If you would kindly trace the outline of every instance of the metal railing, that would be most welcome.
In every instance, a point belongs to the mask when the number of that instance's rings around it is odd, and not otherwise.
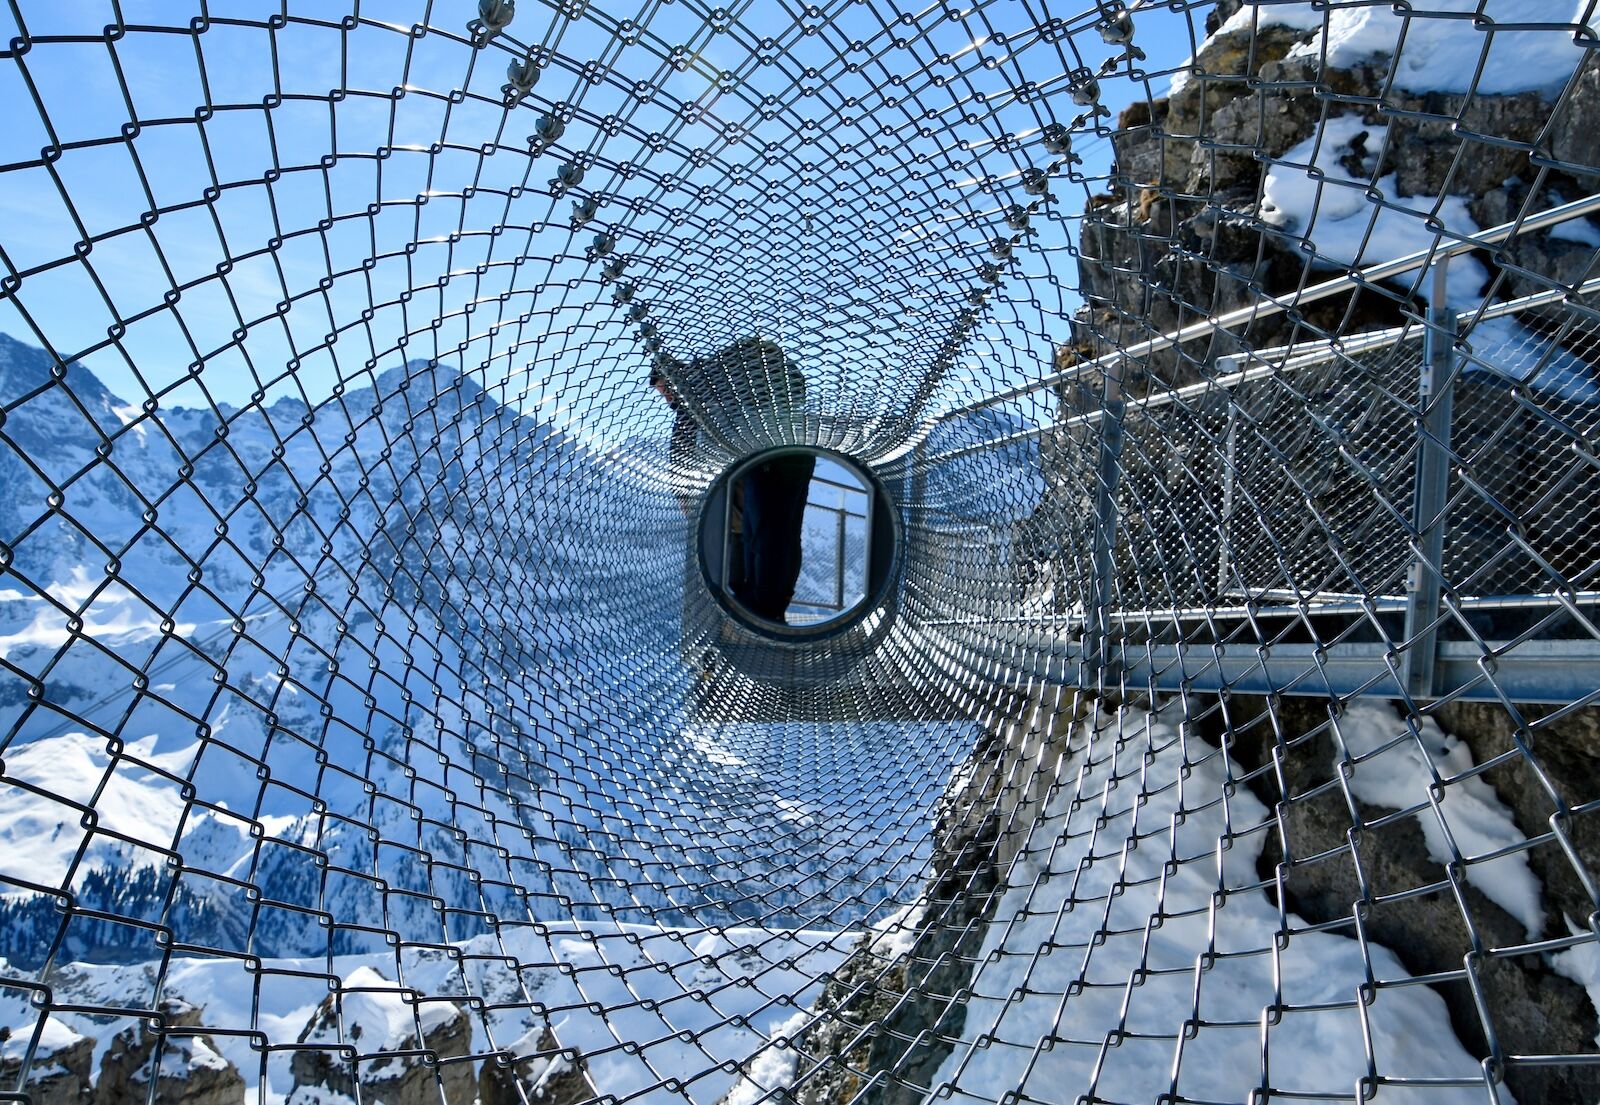
[[[1582,433],[1600,416],[1600,394],[1567,395],[1600,373],[1600,356],[1583,346],[1596,321],[1579,299],[1600,290],[1599,278],[1458,312],[1447,307],[1449,258],[1600,211],[1597,194],[1281,296],[1186,327],[973,402],[944,415],[954,418],[1100,374],[1099,394],[1086,410],[1065,408],[1051,421],[925,456],[933,466],[1028,442],[1073,453],[1076,465],[1095,474],[1073,520],[1088,564],[1079,602],[1047,632],[1028,630],[1029,645],[1054,658],[1042,666],[1096,683],[1117,667],[1143,670],[1160,690],[1195,685],[1180,655],[1210,648],[1193,628],[1210,623],[1220,658],[1231,626],[1318,621],[1329,626],[1370,618],[1389,643],[1367,661],[1346,665],[1333,690],[1425,698],[1481,692],[1568,702],[1600,689],[1600,649],[1593,564],[1600,559],[1600,532],[1591,532],[1581,500],[1600,500],[1600,479]],[[1424,316],[1391,329],[1219,356],[1200,382],[1124,396],[1125,366],[1180,344],[1426,267],[1430,306]],[[1569,438],[1571,455],[1544,450],[1542,478],[1564,502],[1564,532],[1541,541],[1518,534],[1517,513],[1498,490],[1475,486],[1458,444],[1505,439],[1506,401],[1528,417],[1516,440],[1538,431]],[[1384,519],[1361,522],[1372,545],[1314,557],[1285,547],[1262,519],[1269,497],[1297,493],[1349,465],[1371,478]],[[1128,454],[1128,434],[1147,433],[1182,453],[1185,439],[1215,446],[1209,480],[1216,537],[1181,532],[1182,518],[1140,519],[1141,533],[1124,532],[1139,495],[1125,490],[1127,480],[1150,479],[1148,450]],[[1163,577],[1203,545],[1212,561],[1190,593],[1158,605],[1121,600],[1119,580],[1138,570],[1141,542],[1146,556],[1162,555]],[[1279,683],[1327,694],[1328,681],[1300,678],[1363,649],[1343,633],[1328,641],[1273,643]],[[1469,650],[1500,670],[1499,692],[1484,683],[1482,665],[1466,671],[1441,633],[1476,640]],[[1546,656],[1535,670],[1507,659],[1534,641],[1558,643],[1558,675]],[[1290,391],[1333,395],[1327,414],[1277,408]],[[1335,547],[1351,536],[1309,510],[1300,523]],[[1488,324],[1538,316],[1543,332],[1521,327],[1518,348]],[[1262,419],[1303,425],[1302,442],[1289,446]],[[1364,449],[1382,457],[1383,477],[1351,457]],[[1541,554],[1540,544],[1571,546],[1560,566]],[[1541,385],[1540,366],[1554,364],[1567,376]],[[1344,457],[1310,433],[1312,427],[1343,445]],[[1505,364],[1531,358],[1533,366],[1520,376]],[[1300,518],[1293,498],[1274,509]],[[1161,644],[1160,624],[1170,627],[1173,643]]]
[[[862,509],[853,511],[846,506],[835,506],[808,499],[807,509],[834,515],[834,593],[828,600],[822,600],[797,593],[791,604],[827,612],[823,618],[842,612],[855,603],[865,594],[870,541],[865,529],[867,494],[864,490],[814,476],[813,485],[820,483],[832,486],[861,501]],[[848,528],[850,519],[858,519],[863,525],[863,555],[852,565],[848,556]],[[857,579],[859,584],[850,584],[851,577]]]

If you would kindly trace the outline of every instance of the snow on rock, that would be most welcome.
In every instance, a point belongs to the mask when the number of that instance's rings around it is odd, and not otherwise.
[[[1064,784],[1035,826],[986,934],[959,1043],[935,1078],[974,1098],[993,1100],[1019,1088],[1032,1099],[1152,1101],[1172,1092],[1197,1100],[1248,1100],[1262,1084],[1289,1093],[1343,1095],[1367,1072],[1361,1001],[1369,967],[1381,982],[1402,982],[1408,974],[1390,950],[1340,935],[1304,930],[1304,922],[1290,914],[1286,928],[1272,902],[1254,884],[1263,835],[1229,836],[1272,820],[1254,795],[1229,781],[1237,772],[1219,751],[1163,722],[1128,713],[1118,723],[1102,718],[1071,753],[1056,777]],[[1478,1064],[1456,1041],[1443,1001],[1426,987],[1380,985],[1365,1012],[1379,1076],[1480,1079]],[[1481,1102],[1483,1088],[1415,1090],[1379,1085],[1375,1101]],[[1049,1042],[1048,1048],[988,1046],[990,1039]],[[1270,1007],[1278,999],[1290,1010],[1277,1018]]]
[[[1248,39],[1259,31],[1274,27],[1310,33],[1323,27],[1323,13],[1309,4],[1291,3],[1258,6],[1248,2],[1218,27],[1217,31],[1208,37],[1207,42],[1214,43],[1231,35]],[[1194,78],[1191,68],[1197,58],[1189,56],[1171,79],[1168,95],[1173,97],[1184,91]]]
[[[48,1056],[77,1043],[84,1037],[72,1030],[60,1016],[44,1016],[30,1004],[25,991],[7,988],[0,990],[0,1062],[21,1061],[29,1047],[35,1047],[37,1056]],[[0,974],[10,974],[10,966],[0,958]]]
[[[867,947],[874,954],[886,959],[896,959],[910,952],[917,942],[919,933],[925,922],[928,910],[927,903],[916,903],[902,908],[883,920],[871,926]]]
[[[221,1055],[213,1038],[194,1031],[202,1024],[203,1010],[180,1000],[170,998],[161,1004],[162,1031],[154,1032],[144,1022],[116,1033],[103,1057],[95,1087],[95,1100],[102,1105],[125,1101],[150,1102],[154,1105],[244,1105],[246,1085],[237,1067]]]
[[[1565,920],[1571,936],[1590,935],[1589,939],[1551,956],[1551,964],[1558,973],[1584,987],[1594,1011],[1600,1015],[1600,946],[1588,931],[1577,925],[1568,916]],[[1596,1043],[1600,1045],[1600,1034],[1596,1034]]]
[[[327,1094],[354,1099],[359,1083],[361,1099],[391,1105],[419,1105],[436,1100],[442,1082],[446,1101],[471,1100],[478,1080],[471,1063],[428,1064],[419,1053],[424,1049],[443,1059],[465,1056],[471,1051],[472,1025],[459,1006],[445,1000],[423,1000],[417,991],[387,979],[371,966],[362,964],[343,977],[338,989],[319,1004],[297,1042],[319,1048],[296,1051],[291,1065],[295,1087],[289,1097],[290,1105],[308,1105],[325,1100]],[[344,1047],[358,1056],[353,1064],[349,1058]]]
[[[542,1105],[565,1105],[592,1100],[596,1096],[582,1058],[569,1051],[560,1050],[556,1036],[546,1027],[528,1031],[505,1049],[512,1061],[507,1066],[485,1063],[480,1084],[481,1105],[521,1105],[525,1102],[538,1102]]]
[[[1447,195],[1433,212],[1434,197],[1399,197],[1396,173],[1372,181],[1388,128],[1364,123],[1358,115],[1330,118],[1319,133],[1292,148],[1270,166],[1263,185],[1262,217],[1268,222],[1311,241],[1317,261],[1328,266],[1369,266],[1432,248],[1440,237],[1425,220],[1433,217],[1456,235],[1472,235],[1481,229],[1468,211],[1468,198]],[[1593,365],[1529,329],[1511,315],[1480,321],[1461,337],[1471,351],[1467,372],[1491,372],[1550,396],[1585,403],[1600,402],[1600,386]],[[1470,256],[1457,256],[1448,260],[1446,304],[1460,313],[1477,309],[1489,276],[1482,262]],[[1600,236],[1585,220],[1572,220],[1572,235]],[[1418,291],[1431,300],[1434,283],[1423,275]],[[1389,206],[1381,205],[1370,197],[1369,189],[1381,195]],[[1417,273],[1401,278],[1412,282]]]
[[[15,1025],[8,1024],[4,1036],[0,1040],[0,1061],[20,1061],[30,1046],[36,1047],[36,1057],[47,1057],[74,1045],[86,1038],[65,1027],[59,1017],[46,1017],[42,1026],[38,1024],[37,1013],[30,1010],[26,1015],[18,1018]],[[34,1040],[34,1032],[37,1027],[38,1039]],[[9,999],[13,996],[9,993],[5,996]],[[30,1023],[29,1016],[34,1018]]]
[[[773,1029],[770,1044],[743,1067],[734,1086],[717,1105],[755,1105],[759,1102],[776,1100],[772,1095],[777,1089],[792,1086],[798,1066],[799,1053],[789,1042],[800,1035],[813,1017],[802,1011]]]
[[[1434,212],[1435,197],[1401,198],[1394,173],[1374,181],[1370,178],[1387,136],[1387,127],[1367,124],[1356,114],[1328,119],[1320,131],[1275,160],[1265,176],[1261,209],[1265,221],[1311,240],[1320,263],[1339,266],[1369,266],[1432,248],[1440,237],[1424,220],[1431,216],[1455,235],[1471,235],[1481,229],[1469,212],[1466,198],[1447,195]],[[1481,263],[1471,259],[1453,259],[1449,273],[1449,298],[1463,306],[1476,304],[1487,275]],[[1369,188],[1403,209],[1381,205],[1369,197]],[[1431,282],[1424,281],[1422,293],[1431,293]],[[1359,164],[1360,176],[1351,171],[1352,164]]]
[[[75,1042],[48,1053],[41,1051],[37,1053],[20,1088],[29,1094],[32,1105],[81,1105],[93,1084],[91,1074],[94,1040],[84,1037],[76,1037]],[[22,1062],[21,1055],[15,1058],[0,1058],[0,1085],[15,1089]]]
[[[363,1052],[394,1050],[417,1038],[419,1026],[424,1039],[463,1015],[459,1008],[447,1002],[419,1001],[416,992],[389,980],[371,966],[360,966],[344,978],[337,994],[329,997],[308,1024],[300,1040],[315,1044],[353,1043]]]
[[[1222,24],[1215,34],[1220,35],[1273,26],[1285,27],[1297,30],[1316,31],[1323,29],[1325,18],[1325,7],[1294,3],[1275,3],[1261,6],[1248,1]]]
[[[492,1003],[526,1002],[529,991],[543,1005],[568,1010],[553,1030],[562,1047],[581,1055],[596,1090],[645,1105],[681,1104],[682,1096],[659,1086],[656,1071],[701,1073],[694,1083],[696,1100],[714,1102],[735,1083],[735,1075],[713,1067],[722,1063],[741,1064],[762,1048],[796,1009],[808,1008],[822,993],[826,976],[839,968],[860,933],[730,928],[711,933],[633,926],[550,925],[542,936],[519,930],[506,946],[521,962],[563,964],[565,969],[539,973],[505,971],[493,961],[489,940],[469,942],[468,949],[478,950],[476,990]],[[514,1039],[541,1023],[525,1011],[494,1024],[495,1040]],[[617,1049],[617,1039],[650,1042],[633,1056]],[[716,993],[710,1004],[696,995]]]
[[[1436,779],[1447,782],[1436,812],[1426,803],[1417,815],[1431,858],[1442,865],[1490,853],[1525,840],[1510,812],[1484,777],[1455,778],[1475,766],[1466,743],[1444,732],[1432,718],[1421,719],[1414,736],[1389,706],[1358,701],[1348,706],[1338,723],[1338,733],[1350,757],[1357,759],[1350,776],[1349,789],[1360,801],[1391,809],[1405,809],[1425,801]],[[1545,925],[1540,883],[1530,868],[1526,852],[1515,852],[1484,863],[1472,863],[1464,868],[1467,881],[1524,925],[1531,940],[1539,937]]]
[[[176,1041],[176,1045],[164,1049],[158,1069],[159,1078],[185,1079],[198,1069],[218,1072],[226,1070],[229,1066],[228,1062],[208,1044],[204,1037],[191,1037]]]
[[[1588,0],[1485,0],[1428,0],[1426,11],[1407,18],[1389,4],[1374,4],[1367,0],[1321,0],[1315,3],[1247,3],[1220,26],[1212,39],[1276,27],[1307,33],[1307,39],[1290,50],[1289,57],[1324,58],[1329,67],[1346,69],[1382,57],[1393,59],[1395,87],[1412,91],[1468,92],[1482,62],[1482,72],[1475,89],[1480,95],[1537,92],[1553,96],[1571,76],[1585,53],[1574,45],[1573,30],[1583,23]],[[1172,92],[1179,92],[1191,78],[1185,71],[1173,80]],[[1535,29],[1515,29],[1514,25],[1545,24]],[[1472,18],[1481,11],[1487,21]]]
[[[0,989],[0,1087],[16,1088],[16,1080],[31,1047],[33,1054],[27,1077],[21,1088],[30,1094],[38,1105],[77,1105],[92,1084],[91,1073],[95,1040],[75,1031],[59,1016],[43,1016],[30,1004],[24,990]],[[10,974],[9,966],[0,958],[0,975]]]
[[[1404,19],[1392,6],[1349,1],[1327,6],[1325,29],[1318,18],[1316,35],[1292,51],[1290,56],[1326,56],[1327,65],[1345,69],[1382,54],[1393,59],[1394,85],[1408,90],[1500,94],[1534,91],[1551,94],[1559,91],[1585,55],[1574,46],[1573,31],[1583,22],[1588,0],[1428,0],[1425,11]],[[1311,4],[1292,14],[1275,4],[1273,19],[1310,21]],[[1539,29],[1508,29],[1496,25],[1535,24],[1547,24]]]
[[[68,578],[43,588],[50,601],[40,597],[29,598],[14,590],[0,593],[0,658],[5,658],[28,646],[57,649],[67,644],[76,635],[92,638],[113,649],[124,649],[141,642],[156,640],[163,635],[163,617],[126,587],[92,581],[83,565],[72,566]],[[71,631],[61,614],[60,607],[80,610],[78,627]],[[169,630],[187,636],[198,628],[192,623],[173,622]]]
[[[1600,230],[1590,218],[1574,218],[1558,224],[1550,229],[1549,233],[1552,238],[1574,242],[1594,248],[1600,248]]]

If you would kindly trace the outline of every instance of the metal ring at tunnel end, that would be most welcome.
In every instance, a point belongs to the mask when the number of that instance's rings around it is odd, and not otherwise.
[[[902,533],[901,507],[878,476],[854,458],[834,450],[808,445],[785,445],[749,454],[727,467],[710,486],[699,504],[696,545],[702,580],[720,609],[741,627],[770,641],[798,645],[833,639],[859,626],[864,620],[884,607],[895,587],[901,567]],[[729,591],[725,569],[729,545],[729,493],[739,480],[753,469],[774,460],[799,454],[835,463],[860,481],[867,504],[866,578],[862,598],[836,616],[812,624],[792,625],[769,620],[749,610]]]

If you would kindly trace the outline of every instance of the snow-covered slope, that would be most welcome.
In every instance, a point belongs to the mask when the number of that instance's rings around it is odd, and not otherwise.
[[[1457,1042],[1443,1001],[1427,987],[1403,984],[1409,976],[1391,950],[1313,928],[1291,914],[1286,917],[1259,887],[1256,865],[1272,815],[1247,788],[1229,783],[1239,773],[1222,752],[1158,719],[1147,723],[1130,711],[1125,735],[1110,718],[1087,723],[1057,775],[1064,783],[1033,828],[985,939],[957,1047],[936,1076],[972,1096],[990,1101],[1017,1089],[1045,1101],[1054,1085],[1113,1101],[1157,1101],[1170,1092],[1202,1101],[1247,1101],[1262,1087],[1314,1096],[1343,1091],[1365,1076],[1369,1041],[1378,1074],[1384,1077],[1475,1080],[1479,1065]],[[1378,1086],[1375,1101],[1464,1102],[1481,1100],[1482,1089],[1440,1086],[1426,1090]],[[990,1040],[1049,1041],[1049,1048],[987,1046]],[[1274,1001],[1296,1010],[1278,1019],[1269,1012]]]
[[[666,545],[638,519],[637,476],[502,405],[471,380],[425,362],[394,367],[314,408],[289,397],[252,410],[130,407],[75,364],[57,381],[48,354],[0,335],[0,404],[8,405],[0,451],[0,533],[14,556],[0,587],[0,951],[15,964],[141,960],[161,955],[154,930],[63,915],[49,892],[68,890],[82,906],[169,927],[178,941],[269,956],[354,952],[384,947],[384,928],[410,940],[464,939],[487,930],[486,917],[843,924],[876,900],[870,888],[915,863],[925,831],[914,803],[883,803],[872,796],[900,784],[867,770],[845,806],[865,812],[822,823],[793,800],[806,789],[801,756],[770,764],[702,754],[708,737],[671,725],[689,683],[657,662],[675,654],[683,541]],[[804,821],[817,872],[841,865],[833,879],[772,877],[797,862],[791,833]],[[720,811],[727,794],[740,794],[742,819],[727,826]],[[661,686],[609,693],[648,676]],[[834,739],[819,731],[772,741]]]
[[[366,1058],[397,1050],[464,1016],[472,1053],[490,1054],[550,1027],[561,1047],[578,1052],[598,1090],[645,1104],[683,1101],[682,1094],[658,1084],[662,1075],[697,1075],[695,1100],[715,1101],[736,1077],[720,1064],[741,1062],[781,1023],[818,997],[822,977],[844,960],[851,939],[836,933],[732,928],[716,933],[627,925],[577,925],[570,923],[508,929],[497,937],[477,937],[445,952],[409,950],[398,960],[392,955],[266,960],[247,974],[235,960],[177,957],[166,968],[161,996],[199,1008],[199,1029],[216,1029],[211,1044],[243,1077],[249,1102],[278,1105],[292,1098],[294,1046],[350,1044]],[[39,1031],[39,1054],[55,1053],[81,1039],[93,1040],[97,1068],[116,1034],[133,1023],[133,1018],[76,1012],[52,1014],[40,1026],[38,1011],[11,992],[0,992],[0,1024],[11,1031],[0,1047],[0,1059],[21,1053]],[[151,993],[152,975],[146,966],[78,965],[54,975],[56,1003],[103,1010]],[[348,1102],[324,1092],[300,1093],[293,1101]],[[267,1054],[243,1030],[282,1050]],[[327,1018],[317,1014],[332,991],[336,999]],[[14,970],[0,959],[0,976]]]

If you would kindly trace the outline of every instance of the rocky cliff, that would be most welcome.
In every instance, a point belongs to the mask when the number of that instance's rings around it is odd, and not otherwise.
[[[1414,1064],[1450,1053],[1449,1076],[1469,1078],[1496,1047],[1505,1055],[1594,1054],[1598,1024],[1591,1000],[1549,953],[1520,951],[1533,940],[1557,940],[1587,922],[1593,902],[1570,855],[1600,857],[1600,823],[1579,813],[1600,747],[1600,711],[1523,711],[1534,732],[1518,732],[1501,707],[1455,703],[1419,727],[1430,753],[1456,767],[1489,764],[1476,795],[1452,782],[1443,805],[1459,830],[1473,802],[1497,808],[1509,831],[1535,843],[1520,860],[1537,890],[1537,908],[1519,909],[1481,868],[1448,867],[1435,857],[1426,800],[1407,797],[1408,809],[1363,797],[1394,770],[1383,758],[1351,768],[1336,733],[1353,749],[1363,726],[1379,741],[1409,732],[1402,712],[1380,701],[1339,708],[1314,697],[1193,699],[1188,736],[1144,755],[1148,702],[1116,703],[1052,691],[1021,718],[983,737],[941,803],[933,879],[919,905],[866,933],[824,992],[722,1100],[722,1105],[775,1101],[789,1105],[914,1105],[992,1052],[1060,1052],[1122,1041],[1130,1002],[1154,1041],[1177,1026],[1150,1019],[1164,979],[1148,965],[1173,953],[1126,952],[1127,978],[1103,949],[1124,941],[1172,939],[1180,960],[1201,965],[1179,970],[1183,989],[1238,994],[1243,1014],[1299,992],[1294,978],[1327,978],[1330,999],[1349,1001],[1351,973],[1426,980],[1408,1021],[1394,1019],[1397,997],[1378,997],[1371,1031],[1387,1039],[1386,1073],[1419,1074]],[[1211,856],[1166,865],[1158,915],[1141,917],[1130,850],[1166,856],[1164,799],[1179,776],[1188,780],[1173,832],[1188,820],[1205,841],[1204,812],[1228,800],[1239,859],[1224,894],[1207,904],[1216,876]],[[1493,1071],[1515,1101],[1590,1105],[1600,1091],[1594,1066],[1514,1063]],[[1313,1085],[1335,1085],[1340,1071],[1361,1067],[1360,1032],[1318,1032],[1299,1048],[1280,1028],[1277,1063]],[[1101,798],[1131,787],[1121,802],[1133,811],[1149,806],[1138,841],[1108,811],[1076,825],[1093,842],[1082,860],[1040,865],[1072,836],[1061,800],[1098,811]],[[1208,923],[1236,950],[1279,940],[1278,974],[1230,975],[1244,961],[1206,960]],[[1233,1087],[1250,1081],[1257,1058],[1253,1034],[1237,1055],[1242,1068],[1215,1077]],[[1038,1002],[1045,1018],[977,1012],[977,1005]],[[1096,866],[1115,868],[1124,891],[1094,891]],[[1006,997],[1006,959],[1026,963],[1023,986]],[[1069,879],[1068,903],[1051,919],[1051,879]],[[1169,775],[1158,764],[1180,747],[1191,764]],[[1087,1074],[1060,1092],[1067,1101],[1090,1088]],[[1227,776],[1199,769],[1218,760],[1214,747],[1227,756]],[[1185,915],[1205,917],[1228,906],[1184,937]],[[1040,904],[1053,944],[1037,945]],[[1516,751],[1530,741],[1538,748],[1537,765]],[[1260,895],[1253,937],[1248,901]],[[976,1080],[1001,1095],[1011,1084]],[[1111,1078],[1096,1062],[1091,1077]]]
[[[1466,216],[1450,229],[1460,232],[1504,224],[1525,208],[1538,209],[1591,194],[1600,182],[1600,68],[1586,61],[1573,96],[1553,119],[1550,91],[1454,93],[1406,88],[1390,77],[1391,58],[1380,53],[1339,68],[1309,48],[1322,19],[1276,22],[1279,6],[1244,9],[1240,0],[1222,0],[1207,18],[1208,37],[1193,59],[1194,76],[1176,81],[1170,96],[1135,103],[1122,112],[1112,139],[1115,159],[1106,191],[1091,199],[1084,214],[1080,281],[1085,303],[1057,357],[1060,367],[1220,314],[1334,275],[1357,257],[1342,256],[1325,217],[1319,226],[1272,207],[1267,183],[1274,164],[1318,133],[1344,134],[1329,122],[1348,119],[1348,138],[1316,161],[1339,163],[1352,181],[1379,181],[1399,214],[1423,221],[1448,197],[1459,197]],[[1143,360],[1123,383],[1130,394],[1147,390],[1150,376],[1172,386],[1193,382],[1218,355],[1395,325],[1420,305],[1413,272],[1377,291],[1338,296]],[[1590,268],[1593,246],[1546,230],[1517,237],[1505,253],[1506,278],[1496,291],[1503,298],[1547,288],[1533,273],[1575,284]],[[1384,240],[1396,223],[1380,223],[1359,260],[1368,265],[1405,251]]]
[[[1393,809],[1354,799],[1359,825],[1335,780],[1340,771],[1328,702],[1314,697],[1267,699],[1234,696],[1201,727],[1223,740],[1248,774],[1252,790],[1279,814],[1283,832],[1265,850],[1259,863],[1262,877],[1282,887],[1284,907],[1313,925],[1360,925],[1368,939],[1391,948],[1414,977],[1435,976],[1457,1037],[1475,1057],[1489,1054],[1489,1032],[1506,1054],[1580,1054],[1596,1052],[1597,1015],[1583,988],[1556,971],[1550,955],[1507,953],[1535,939],[1560,939],[1588,921],[1594,905],[1563,843],[1591,862],[1600,859],[1600,822],[1573,813],[1588,798],[1600,756],[1600,708],[1554,717],[1550,708],[1520,707],[1537,734],[1523,733],[1500,705],[1458,703],[1440,707],[1434,716],[1443,731],[1463,741],[1477,764],[1503,764],[1485,776],[1527,840],[1543,841],[1526,854],[1539,886],[1544,930],[1532,933],[1460,870],[1448,871],[1430,853],[1420,818],[1393,818]],[[1503,1074],[1517,1102],[1586,1105],[1600,1098],[1600,1066],[1512,1066]],[[1533,760],[1518,753],[1518,745],[1532,744]],[[1559,822],[1564,843],[1550,832]]]
[[[130,1102],[170,1105],[244,1105],[246,1086],[237,1068],[220,1055],[214,1039],[203,1030],[203,1010],[179,999],[166,999],[151,1018],[113,1032],[104,1053],[96,1063],[96,1039],[73,1032],[53,1017],[24,1035],[0,1029],[0,1085],[21,1090],[34,1105],[123,1105]],[[34,1048],[26,1079],[17,1087],[22,1059],[31,1043]]]
[[[118,1032],[102,1060],[93,1098],[96,1105],[116,1105],[136,1101],[168,1105],[244,1105],[246,1087],[238,1069],[219,1054],[213,1039],[197,1030],[202,1023],[202,1010],[186,1003],[170,999],[162,1004],[161,1032],[152,1032],[147,1024]]]
[[[473,1049],[474,1026],[463,1007],[439,1000],[410,1009],[396,990],[362,968],[349,982],[341,999],[332,994],[315,1008],[298,1037],[301,1048],[287,1054],[288,1085],[276,1090],[290,1105],[341,1105],[358,1101],[381,1105],[579,1105],[597,1098],[582,1055],[561,1046],[547,1028],[535,1029],[488,1061]],[[34,1105],[241,1105],[255,1097],[236,1066],[221,1055],[215,1039],[205,1031],[206,1009],[174,998],[163,1001],[158,1017],[115,1030],[97,1063],[97,1039],[69,1031],[58,1018],[47,1019],[22,1086],[15,1086],[29,1040],[0,1028],[0,1086],[20,1088]]]
[[[1498,91],[1538,79],[1494,80],[1491,52],[1472,90],[1436,90],[1417,74],[1435,58],[1405,64],[1386,52],[1344,58],[1321,44],[1322,14],[1223,0],[1209,17],[1192,78],[1177,81],[1170,97],[1133,105],[1118,120],[1111,186],[1085,210],[1082,280],[1086,303],[1057,359],[1059,368],[1250,302],[1427,246],[1429,235],[1407,245],[1407,223],[1433,213],[1458,233],[1505,224],[1526,213],[1590,195],[1600,187],[1600,70],[1588,56],[1563,95],[1559,58],[1550,57],[1556,83],[1542,89]],[[1235,699],[1207,710],[1205,731],[1239,761],[1259,799],[1278,812],[1282,833],[1262,852],[1261,876],[1282,886],[1283,906],[1313,925],[1360,925],[1368,938],[1393,950],[1414,977],[1435,977],[1458,1038],[1473,1055],[1508,1054],[1582,1054],[1595,1052],[1595,1013],[1582,988],[1556,972],[1551,955],[1506,952],[1532,940],[1557,940],[1590,925],[1595,901],[1581,871],[1600,855],[1595,826],[1574,811],[1590,799],[1600,747],[1600,709],[1571,711],[1458,703],[1430,711],[1440,728],[1470,748],[1472,763],[1502,765],[1485,776],[1525,839],[1541,842],[1526,853],[1539,887],[1543,930],[1531,931],[1465,877],[1429,856],[1420,821],[1348,796],[1340,785],[1329,702],[1312,698]],[[1593,354],[1563,334],[1546,363],[1576,349],[1573,370],[1558,378],[1500,379],[1480,371],[1457,382],[1457,412],[1503,411],[1497,418],[1457,418],[1458,504],[1446,556],[1447,578],[1484,580],[1482,564],[1504,553],[1507,507],[1544,563],[1501,574],[1499,589],[1541,591],[1587,573],[1596,553],[1586,525],[1594,485],[1554,459],[1565,452],[1548,411],[1570,426],[1593,426],[1580,401],[1592,402]],[[1127,390],[1134,394],[1204,379],[1224,354],[1399,325],[1426,307],[1414,273],[1375,289],[1333,298],[1128,365]],[[1454,263],[1449,294],[1457,310],[1579,282],[1593,273],[1595,233],[1581,221],[1562,230],[1520,234],[1494,259],[1475,254]],[[1596,1066],[1513,1066],[1502,1073],[1520,1102],[1593,1102],[1600,1093]],[[1343,182],[1369,185],[1406,218],[1376,222],[1360,256],[1331,229]],[[1272,205],[1275,159],[1316,165],[1324,214],[1286,213]],[[1512,616],[1479,613],[1469,619],[1484,636],[1512,636],[1526,627]],[[1301,471],[1312,491],[1329,489],[1336,458],[1324,456]],[[1101,377],[1093,373],[1073,399],[1094,403]],[[1558,487],[1575,479],[1585,490],[1566,503]],[[1327,418],[1356,439],[1373,430]],[[1373,209],[1363,196],[1353,221],[1365,223]],[[1521,316],[1519,322],[1537,333],[1543,320]],[[1466,84],[1471,66],[1444,84]],[[1468,337],[1483,354],[1483,330]]]
[[[34,1105],[79,1105],[91,1096],[94,1083],[91,1075],[94,1041],[87,1037],[72,1035],[65,1038],[43,1042],[37,1051],[21,1089],[33,1097]],[[21,1047],[18,1054],[0,1055],[0,1084],[13,1087],[22,1068]],[[0,1031],[0,1046],[12,1044],[14,1039],[8,1031]]]

